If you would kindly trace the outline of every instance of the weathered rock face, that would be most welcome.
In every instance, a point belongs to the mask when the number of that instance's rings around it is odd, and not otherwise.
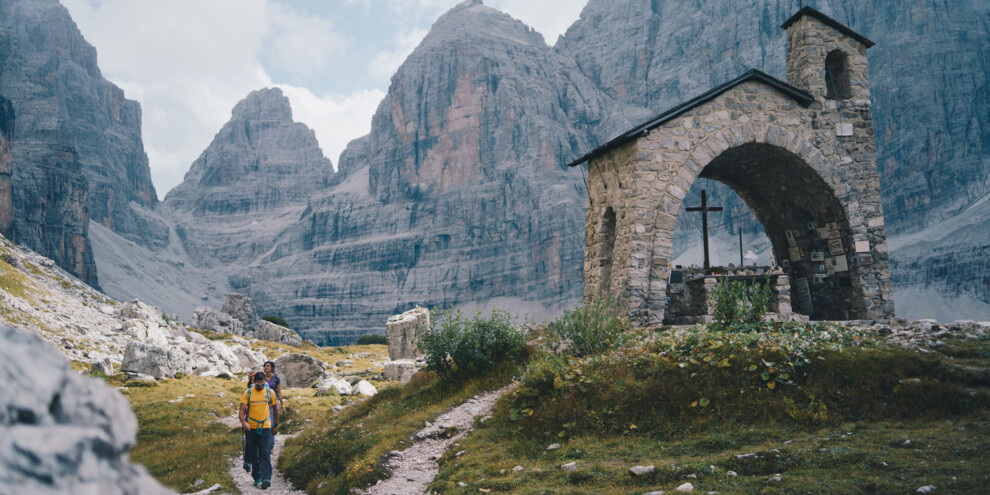
[[[199,307],[194,312],[188,323],[191,327],[199,328],[225,334],[244,335],[244,328],[243,324],[228,313],[207,307]]]
[[[151,208],[157,200],[141,138],[141,111],[136,102],[125,99],[123,91],[103,78],[97,66],[95,49],[84,40],[66,10],[55,0],[18,0],[0,4],[0,59],[4,68],[0,73],[0,93],[11,101],[16,112],[22,117],[14,135],[14,201],[17,220],[14,231],[16,240],[50,257],[89,283],[96,284],[96,274],[86,236],[87,222],[92,218],[130,239],[149,245],[164,245],[168,232],[132,210],[131,203]]]
[[[234,107],[231,120],[221,129],[207,149],[192,165],[183,182],[165,196],[162,211],[176,219],[176,230],[187,253],[196,265],[204,267],[237,266],[241,262],[255,259],[271,249],[280,230],[299,218],[309,198],[329,185],[334,173],[331,162],[323,155],[313,131],[304,125],[293,121],[289,101],[278,88],[254,91]]]
[[[256,308],[251,298],[243,294],[229,294],[221,311],[226,313],[239,322],[248,331],[252,331],[255,327],[258,321],[258,317]]]
[[[430,318],[429,311],[424,308],[416,308],[403,314],[390,317],[386,324],[386,335],[390,360],[414,359],[422,354],[417,344],[419,335],[430,328]]]
[[[10,101],[0,96],[0,235],[10,238],[14,217],[14,211],[11,173],[12,169],[12,154],[10,145],[13,135],[15,117],[13,107]]]
[[[99,380],[84,378],[70,368],[64,358],[36,335],[0,326],[0,379],[5,385],[0,404],[0,422],[5,433],[0,440],[0,466],[5,492],[47,494],[70,493],[144,494],[171,494],[141,468],[128,462],[127,453],[136,442],[137,422],[125,398]]]
[[[298,334],[290,329],[283,327],[267,321],[262,320],[257,323],[253,334],[254,338],[276,342],[284,343],[290,345],[297,346],[302,344],[302,339]]]
[[[284,387],[289,388],[308,388],[326,379],[326,364],[312,357],[303,354],[291,353],[281,356],[273,361],[276,366],[276,373],[283,379]]]
[[[351,342],[362,333],[381,332],[375,323],[415,306],[444,306],[503,297],[552,308],[571,304],[580,298],[584,189],[580,176],[564,170],[565,158],[604,139],[604,129],[620,128],[614,106],[567,58],[556,55],[534,30],[474,0],[458,5],[436,22],[430,33],[394,76],[390,90],[373,120],[371,135],[354,142],[342,156],[341,170],[348,175],[327,193],[313,199],[301,219],[282,235],[277,246],[255,267],[230,277],[233,288],[250,294],[262,306],[283,316],[319,344]]]

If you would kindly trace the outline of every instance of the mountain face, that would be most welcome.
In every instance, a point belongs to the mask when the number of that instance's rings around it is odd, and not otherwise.
[[[601,141],[609,129],[627,125],[607,97],[576,69],[572,61],[553,52],[538,33],[506,15],[472,0],[447,12],[398,71],[373,120],[371,135],[353,142],[341,157],[342,181],[312,200],[301,220],[284,232],[272,253],[230,281],[233,289],[246,292],[267,309],[283,316],[319,343],[349,342],[363,333],[380,332],[388,316],[416,306],[449,306],[504,298],[539,313],[574,302],[581,294],[585,191],[580,175],[565,169],[564,158]]]
[[[62,266],[92,285],[97,285],[97,275],[87,234],[90,217],[129,238],[150,245],[160,245],[168,239],[160,225],[149,225],[147,217],[132,212],[132,203],[150,208],[157,200],[141,138],[141,116],[139,104],[124,98],[123,91],[105,80],[98,69],[95,49],[84,40],[64,7],[56,0],[13,0],[0,3],[0,94],[11,102],[15,114],[19,116],[10,145],[13,165],[12,188],[15,217],[11,233],[16,241],[56,260]]]
[[[271,249],[278,232],[299,218],[309,198],[329,185],[334,175],[332,164],[323,154],[313,131],[304,125],[293,121],[288,99],[277,88],[254,91],[233,108],[231,120],[223,126],[209,146],[192,165],[183,182],[167,195],[160,209],[162,214],[176,221],[175,231],[194,264],[201,267],[236,267],[250,263]]]
[[[14,124],[14,115],[13,108],[9,100],[0,97],[0,235],[10,237],[14,218],[12,182],[12,156],[10,146],[10,142],[13,136]]]

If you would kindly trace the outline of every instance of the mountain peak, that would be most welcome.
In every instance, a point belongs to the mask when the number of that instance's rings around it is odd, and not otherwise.
[[[263,88],[250,93],[232,109],[232,120],[273,121],[292,122],[292,112],[290,103],[288,99],[279,88]]]
[[[524,45],[544,46],[545,42],[541,34],[522,22],[501,11],[484,5],[482,0],[467,0],[452,8],[437,20],[424,41],[428,44],[432,41],[442,44],[459,40],[486,39],[501,42],[512,42]]]

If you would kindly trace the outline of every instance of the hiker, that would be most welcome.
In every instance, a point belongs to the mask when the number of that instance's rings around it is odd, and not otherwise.
[[[273,417],[279,417],[274,414],[274,409],[278,409],[280,413],[284,411],[284,404],[281,389],[280,378],[275,373],[275,363],[272,361],[268,361],[264,363],[264,371],[266,379],[266,383],[270,389],[275,393],[278,402],[277,406],[272,406],[273,412],[272,410]],[[270,442],[270,447],[274,448],[274,435],[273,435]],[[277,420],[274,426],[277,426]]]
[[[270,487],[272,474],[270,441],[273,435],[277,433],[277,427],[279,410],[273,407],[278,400],[266,383],[264,372],[256,372],[253,376],[253,386],[242,394],[239,416],[247,441],[247,457],[244,463],[250,463],[252,475],[255,481],[254,486],[263,490]]]

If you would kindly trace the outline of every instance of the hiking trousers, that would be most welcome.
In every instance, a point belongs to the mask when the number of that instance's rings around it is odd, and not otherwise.
[[[245,453],[245,462],[250,463],[252,475],[255,480],[271,479],[272,473],[270,440],[273,438],[271,428],[265,428],[260,430],[253,428],[246,433],[246,439],[247,449]]]

